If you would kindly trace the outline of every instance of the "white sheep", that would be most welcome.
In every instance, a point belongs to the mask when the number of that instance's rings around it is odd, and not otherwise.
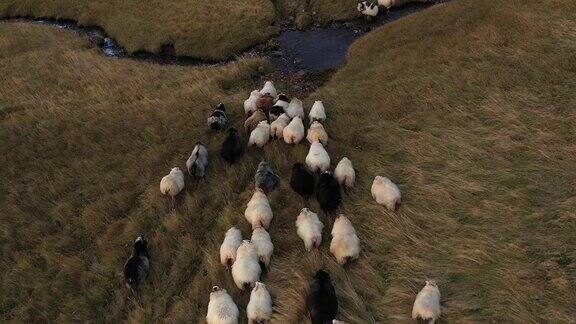
[[[326,146],[328,142],[328,135],[323,126],[320,122],[316,121],[314,121],[308,130],[307,135],[307,139],[311,144],[315,142],[319,142]]]
[[[323,122],[326,118],[325,109],[322,101],[315,101],[309,113],[309,120],[311,124],[315,121]]]
[[[272,122],[270,126],[271,128],[271,134],[272,138],[283,138],[283,133],[284,129],[290,122],[290,117],[284,113],[277,118],[277,119]]]
[[[357,10],[361,13],[369,18],[372,18],[377,16],[379,11],[379,9],[378,5],[373,3],[369,1],[364,1],[360,3],[358,3]]]
[[[232,227],[226,232],[224,240],[220,248],[220,261],[223,266],[231,266],[235,262],[238,248],[242,242],[242,235],[240,230],[235,227]]]
[[[237,251],[237,257],[232,267],[232,273],[233,279],[237,287],[242,290],[246,288],[251,287],[259,280],[261,272],[261,268],[258,261],[258,257],[255,246],[248,240],[244,240]]]
[[[272,299],[270,294],[264,284],[260,282],[256,282],[255,286],[251,293],[249,302],[246,310],[249,324],[264,323],[270,322],[273,310],[272,305]]]
[[[360,251],[360,241],[352,224],[348,218],[341,214],[334,222],[333,228],[331,233],[332,235],[332,240],[330,246],[330,251],[336,258],[339,264],[343,265],[348,262],[358,258]]]
[[[263,227],[258,227],[253,230],[251,238],[251,242],[255,245],[259,261],[263,264],[265,268],[269,267],[271,257],[273,253],[274,247],[269,234]]]
[[[269,203],[268,199],[265,193],[259,188],[257,188],[254,193],[251,199],[248,203],[245,212],[245,217],[250,224],[251,224],[253,229],[259,227],[263,227],[266,229],[268,229],[273,216],[272,210]]]
[[[210,299],[207,312],[206,318],[207,324],[237,324],[239,316],[239,310],[231,297],[224,288],[223,290],[217,286],[214,286],[210,295]]]
[[[319,219],[317,214],[311,211],[307,208],[303,208],[296,221],[297,231],[298,236],[304,241],[306,251],[310,252],[312,248],[320,246],[322,239],[322,231],[324,227],[323,223]]]
[[[354,186],[355,180],[355,171],[352,163],[347,157],[343,157],[336,167],[334,173],[334,175],[339,184],[343,187],[345,191]]]
[[[176,196],[184,189],[185,183],[184,173],[177,166],[171,169],[170,173],[162,178],[160,184],[160,190],[163,195],[168,195],[173,198]]]
[[[389,179],[385,177],[380,176],[376,176],[374,180],[371,188],[371,192],[373,197],[378,204],[384,205],[390,210],[394,211],[399,205],[401,201],[401,194],[399,188]]]
[[[301,117],[298,116],[293,118],[291,122],[285,127],[283,131],[283,135],[284,141],[288,144],[298,144],[304,137],[305,132]]]
[[[249,98],[244,101],[244,107],[245,115],[247,116],[252,114],[256,109],[256,104],[258,100],[262,95],[259,90],[253,90],[251,93]]]
[[[251,132],[248,143],[248,147],[255,145],[260,148],[261,148],[267,143],[268,143],[270,136],[270,126],[267,121],[261,121],[253,131]]]
[[[286,114],[291,118],[293,118],[297,116],[301,118],[302,119],[304,119],[304,112],[303,105],[302,101],[295,97],[290,101],[290,102],[287,108],[286,109]]]
[[[324,172],[328,170],[330,166],[330,158],[327,152],[324,148],[322,144],[318,142],[315,142],[311,144],[308,155],[306,157],[305,161],[307,165],[312,172]]]
[[[426,284],[418,294],[415,300],[413,307],[412,314],[412,318],[415,319],[421,318],[423,320],[430,320],[429,324],[433,324],[441,315],[440,299],[441,295],[435,281],[431,280],[427,280]]]
[[[267,92],[271,97],[276,98],[278,97],[277,91],[272,81],[266,81],[263,88],[260,90],[260,94],[264,96]]]

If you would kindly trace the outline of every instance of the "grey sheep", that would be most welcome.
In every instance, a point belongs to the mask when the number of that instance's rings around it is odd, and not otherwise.
[[[266,193],[273,191],[279,184],[279,176],[274,173],[272,169],[266,161],[260,161],[255,177],[255,184],[256,188],[260,188]]]

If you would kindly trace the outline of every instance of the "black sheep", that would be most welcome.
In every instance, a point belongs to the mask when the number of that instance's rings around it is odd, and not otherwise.
[[[222,130],[226,128],[227,120],[228,122],[227,117],[225,111],[225,107],[223,103],[219,103],[212,115],[208,118],[208,123],[209,127],[213,130]]]
[[[323,270],[318,270],[314,276],[314,280],[310,284],[309,294],[307,300],[307,307],[313,324],[321,324],[332,323],[336,316],[338,311],[338,302],[334,287],[332,284],[329,274]]]
[[[231,128],[226,139],[225,140],[222,145],[220,153],[225,160],[231,164],[235,163],[239,159],[242,154],[243,148],[240,137],[239,138],[238,132],[235,128]]]
[[[293,190],[307,200],[311,197],[314,192],[315,186],[315,179],[313,174],[301,163],[294,163],[291,176],[290,185]]]
[[[328,215],[333,213],[337,210],[341,203],[341,194],[340,187],[332,172],[326,170],[320,177],[318,183],[316,187],[316,197],[319,204],[324,213]]]
[[[134,289],[143,281],[147,278],[150,268],[150,256],[148,252],[148,244],[146,240],[142,236],[138,236],[135,241],[133,247],[132,253],[130,257],[127,261],[124,267],[124,276],[126,284],[129,288]]]

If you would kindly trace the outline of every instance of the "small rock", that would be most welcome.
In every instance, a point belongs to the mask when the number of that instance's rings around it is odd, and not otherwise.
[[[308,29],[313,23],[313,19],[309,12],[301,11],[303,12],[298,13],[295,20],[295,25],[297,29],[301,30]]]

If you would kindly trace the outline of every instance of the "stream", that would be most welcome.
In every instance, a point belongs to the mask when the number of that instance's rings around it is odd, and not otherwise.
[[[367,32],[378,27],[429,7],[434,4],[422,3],[410,3],[381,13],[373,21],[368,21],[362,18],[353,22],[337,23],[324,27],[317,27],[301,31],[293,29],[283,29],[277,37],[279,46],[272,50],[262,50],[260,45],[249,50],[244,54],[269,58],[279,72],[289,74],[301,71],[316,73],[335,69],[344,62],[348,49],[353,42]],[[93,44],[101,49],[103,55],[115,58],[128,58],[153,62],[159,64],[194,65],[205,65],[216,64],[219,62],[208,62],[184,56],[175,56],[173,47],[168,45],[163,46],[160,53],[138,52],[130,54],[112,38],[108,37],[102,28],[93,26],[79,26],[75,21],[37,18],[39,19],[27,19],[33,23],[53,26],[63,29],[74,31],[88,38]]]

